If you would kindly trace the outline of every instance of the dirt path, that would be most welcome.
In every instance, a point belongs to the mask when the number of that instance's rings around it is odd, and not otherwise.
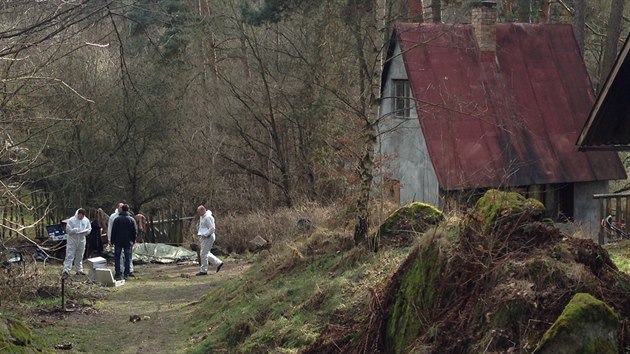
[[[193,324],[190,320],[196,306],[191,306],[213,287],[220,286],[225,280],[242,272],[247,264],[227,261],[220,273],[211,273],[207,276],[199,277],[193,275],[199,270],[197,265],[138,265],[136,269],[137,277],[128,281],[124,286],[109,290],[105,296],[94,305],[94,310],[74,312],[62,315],[33,331],[46,340],[51,347],[64,343],[72,343],[72,350],[57,351],[61,353],[182,353],[193,344]],[[130,315],[137,315],[143,319],[137,322],[130,322]]]

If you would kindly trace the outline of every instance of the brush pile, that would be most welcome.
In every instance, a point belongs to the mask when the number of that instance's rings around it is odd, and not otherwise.
[[[372,314],[363,325],[360,340],[346,341],[330,331],[331,338],[321,338],[317,344],[326,349],[332,343],[348,352],[433,353],[479,353],[483,352],[530,353],[538,347],[544,335],[556,321],[572,298],[579,293],[589,294],[609,306],[619,319],[618,330],[614,332],[613,344],[621,353],[629,345],[627,325],[630,314],[630,276],[619,271],[604,249],[590,240],[573,238],[560,232],[553,224],[542,221],[543,206],[538,201],[525,198],[518,194],[491,190],[482,197],[464,219],[455,224],[444,223],[438,227],[427,231],[382,292],[373,294]],[[581,321],[579,314],[572,317]],[[594,354],[598,347],[593,345]]]

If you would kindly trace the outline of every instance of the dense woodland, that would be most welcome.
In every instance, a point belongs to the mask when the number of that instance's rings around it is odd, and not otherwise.
[[[469,22],[470,1],[454,0],[128,0],[13,0],[0,2],[0,115],[3,143],[0,153],[2,204],[34,207],[34,200],[44,200],[49,207],[102,207],[109,211],[117,200],[126,200],[135,211],[150,212],[175,206],[194,211],[194,206],[204,202],[225,213],[298,206],[308,202],[351,205],[356,214],[356,241],[366,234],[369,217],[366,205],[375,198],[375,167],[383,161],[373,153],[377,135],[379,83],[385,45],[395,21]],[[625,0],[506,0],[498,2],[499,21],[573,23],[595,90],[604,81],[630,26]],[[422,16],[411,16],[409,8],[422,9]],[[31,194],[47,196],[33,200]]]

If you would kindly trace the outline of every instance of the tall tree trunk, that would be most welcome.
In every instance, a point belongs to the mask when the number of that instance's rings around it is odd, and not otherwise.
[[[432,18],[433,23],[441,23],[442,20],[441,15],[441,0],[431,0],[431,4]]]
[[[214,76],[214,80],[218,74],[218,59],[216,41],[215,36],[213,31],[207,28],[207,34],[204,30],[204,35],[208,37],[203,39],[205,41],[204,46],[207,45],[209,53],[205,54],[203,58],[204,62],[206,62],[206,57],[209,56],[210,58]],[[209,20],[210,16],[210,6],[208,0],[198,0],[198,8],[199,14],[201,18],[205,18]]]
[[[503,5],[503,16],[507,19],[511,19],[513,15],[513,4],[514,0],[504,0]]]
[[[612,67],[617,56],[618,41],[620,36],[625,2],[625,0],[612,0],[611,5],[611,9],[608,24],[606,35],[606,46],[605,44],[603,59],[601,63],[598,84],[598,91],[602,87]]]
[[[357,245],[365,241],[367,237],[369,229],[369,207],[370,193],[372,186],[373,178],[374,158],[373,154],[376,141],[376,133],[374,124],[367,124],[363,128],[363,135],[364,139],[363,154],[358,166],[360,179],[360,192],[357,204],[357,222],[354,233],[354,241]]]
[[[540,23],[545,24],[546,24],[550,22],[551,8],[551,0],[542,0],[541,3],[541,10]]]
[[[581,52],[582,56],[584,55],[585,35],[585,26],[586,4],[586,0],[575,0],[574,25],[574,30],[577,42]]]
[[[246,30],[245,25],[243,21],[239,21],[239,25],[240,29],[239,34],[239,39],[240,47],[239,45],[240,53],[240,60],[242,65],[243,71],[244,76],[248,79],[252,76],[250,65],[248,59],[248,47],[246,37]]]
[[[422,23],[423,21],[423,1],[421,0],[407,0],[406,7],[407,5],[407,13],[409,21],[413,22]]]
[[[517,18],[518,22],[527,23],[531,22],[531,1],[533,0],[518,0],[518,7]]]
[[[354,42],[359,65],[358,73],[360,93],[359,106],[356,110],[358,117],[362,124],[361,138],[363,144],[358,169],[360,181],[359,194],[356,205],[357,211],[357,217],[354,234],[354,241],[356,245],[365,242],[369,231],[369,204],[373,181],[374,151],[377,136],[376,129],[379,107],[377,98],[380,94],[380,73],[381,69],[380,60],[382,53],[375,49],[369,35],[373,31],[377,33],[385,27],[376,19],[379,9],[387,9],[385,2],[374,8],[368,13],[357,16],[351,24],[353,30]],[[380,49],[380,44],[375,47]],[[389,15],[385,14],[384,19]]]
[[[296,123],[297,127],[297,144],[299,153],[301,160],[301,175],[305,178],[307,194],[309,200],[315,200],[317,193],[316,189],[314,165],[313,160],[311,156],[310,149],[311,132],[313,128],[310,123],[310,119],[306,119],[303,123],[299,118]]]

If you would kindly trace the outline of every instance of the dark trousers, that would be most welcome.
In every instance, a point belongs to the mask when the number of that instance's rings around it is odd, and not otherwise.
[[[125,266],[124,275],[126,278],[129,274],[131,259],[131,245],[124,247],[117,245],[115,245],[114,253],[115,263],[115,276],[120,276],[122,272],[121,271],[121,263],[120,265],[121,252],[124,251],[125,261]]]

